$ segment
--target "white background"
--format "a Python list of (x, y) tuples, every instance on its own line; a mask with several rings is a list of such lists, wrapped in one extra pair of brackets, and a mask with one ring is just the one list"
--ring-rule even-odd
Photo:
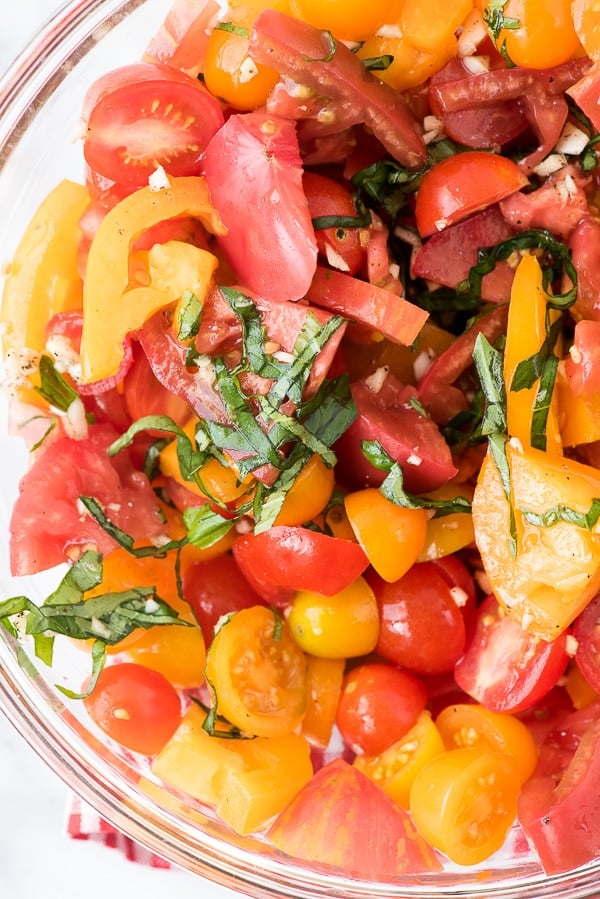
[[(137, 899), (165, 899), (166, 895), (178, 899), (235, 899), (237, 894), (218, 888), (193, 875), (184, 872), (149, 869), (125, 860), (117, 851), (88, 843), (70, 840), (64, 831), (70, 792), (24, 742), (0, 713), (0, 896), (7, 899), (33, 899), (39, 895), (47, 899)], [(56, 0), (3, 0), (0, 33), (0, 72), (4, 71), (30, 38), (62, 4)]]

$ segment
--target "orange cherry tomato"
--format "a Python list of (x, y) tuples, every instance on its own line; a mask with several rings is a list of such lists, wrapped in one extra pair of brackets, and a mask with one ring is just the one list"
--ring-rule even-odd
[[(509, 0), (502, 4), (499, 16), (498, 4), (488, 0), (484, 6), (484, 17), (498, 50), (506, 54), (515, 65), (536, 69), (550, 68), (566, 62), (581, 48), (571, 13), (571, 0)], [(581, 35), (587, 30), (581, 27)]]
[(377, 31), (381, 25), (396, 21), (402, 5), (402, 0), (374, 0), (368, 4), (360, 0), (289, 0), (292, 14), (317, 28), (330, 31), (339, 39), (349, 41), (361, 41)]
[(206, 678), (216, 696), (218, 713), (244, 732), (262, 736), (281, 736), (292, 732), (302, 722), (307, 706), (307, 665), (305, 655), (295, 642), (287, 625), (275, 611), (263, 606), (255, 606), (235, 613), (222, 626), (214, 638), (207, 655)]
[(351, 525), (372, 566), (385, 581), (392, 582), (403, 576), (417, 559), (424, 546), (427, 530), (428, 515), (424, 509), (413, 509), (400, 507), (389, 500), (376, 488), (367, 488), (345, 495), (344, 504)]
[(417, 830), (432, 845), (444, 853), (453, 861), (462, 865), (473, 865), (483, 861), (501, 847), (516, 816), (518, 795), (520, 791), (520, 778), (514, 761), (499, 753), (485, 752), (475, 748), (461, 748), (446, 751), (435, 756), (417, 773), (410, 792), (410, 811)]

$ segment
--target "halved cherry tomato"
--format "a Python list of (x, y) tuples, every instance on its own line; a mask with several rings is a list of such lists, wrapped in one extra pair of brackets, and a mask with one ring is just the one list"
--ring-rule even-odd
[(275, 526), (259, 534), (250, 533), (237, 537), (233, 549), (233, 554), (242, 572), (262, 598), (269, 602), (289, 602), (296, 590), (308, 590), (331, 596), (349, 586), (368, 566), (368, 559), (362, 548), (352, 541), (334, 537), (305, 528), (286, 526)]
[(565, 670), (568, 659), (565, 633), (551, 642), (547, 642), (528, 633), (510, 616), (501, 609), (494, 596), (488, 596), (480, 606), (475, 632), (463, 655), (455, 665), (455, 678), (461, 688), (488, 709), (498, 712), (515, 712), (533, 705), (551, 690)]
[(516, 762), (522, 784), (530, 777), (536, 766), (538, 754), (536, 745), (532, 735), (526, 725), (513, 715), (494, 712), (478, 704), (465, 703), (448, 706), (436, 717), (435, 722), (447, 749), (473, 747), (492, 752), (499, 752), (508, 756)]
[(328, 30), (341, 39), (351, 41), (361, 41), (377, 31), (379, 27), (387, 23), (396, 21), (402, 5), (400, 0), (379, 0), (366, 4), (360, 0), (351, 0), (347, 3), (342, 0), (291, 0), (290, 6), (293, 14), (304, 21), (320, 29)]
[(529, 181), (516, 164), (506, 157), (482, 151), (466, 151), (446, 158), (435, 165), (424, 175), (416, 197), (415, 213), (418, 230), (422, 237), (427, 237), (493, 204), (526, 186)]
[(302, 722), (302, 733), (309, 741), (317, 746), (324, 748), (329, 745), (335, 721), (337, 707), (342, 686), (345, 664), (345, 659), (322, 658), (315, 656), (307, 655), (307, 669), (308, 697), (306, 713)]
[[(394, 583), (386, 583), (380, 579), (370, 578), (379, 603), (381, 622), (377, 653), (397, 664), (423, 674), (436, 674), (450, 671), (463, 653), (465, 642), (465, 624), (462, 611), (455, 599), (450, 584), (433, 562), (415, 563), (404, 576)], [(432, 621), (436, 621), (436, 626), (432, 628)]]
[(292, 638), (288, 626), (274, 610), (261, 606), (254, 606), (235, 613), (222, 626), (214, 638), (207, 654), (206, 678), (215, 693), (218, 713), (244, 732), (262, 736), (279, 736), (290, 733), (299, 725), (306, 711), (307, 697), (307, 665), (305, 655)]
[(503, 754), (472, 748), (462, 748), (446, 751), (435, 756), (417, 773), (410, 792), (410, 810), (417, 829), (426, 840), (458, 864), (471, 865), (483, 861), (502, 846), (516, 816), (520, 782), (515, 762)]
[(288, 624), (297, 643), (307, 653), (326, 658), (350, 658), (368, 654), (376, 647), (379, 631), (379, 614), (376, 598), (365, 578), (359, 577), (337, 594), (328, 596), (312, 591), (299, 591), (292, 602), (287, 619)]
[(354, 767), (340, 758), (323, 766), (282, 812), (267, 833), (273, 844), (290, 856), (332, 866), (347, 876), (354, 876), (371, 881), (396, 881), (399, 876), (440, 870), (440, 865), (433, 852), (419, 836), (406, 812), (395, 803), (371, 780)]
[(580, 614), (574, 622), (572, 631), (577, 643), (577, 647), (574, 659), (577, 667), (594, 690), (600, 692), (600, 596), (596, 596)]
[(369, 777), (395, 801), (402, 807), (408, 810), (410, 803), (410, 789), (418, 771), (434, 757), (445, 750), (444, 743), (438, 729), (432, 719), (429, 711), (423, 710), (414, 725), (404, 736), (376, 755), (358, 755), (352, 764)]
[(132, 663), (121, 663), (104, 667), (91, 693), (84, 701), (85, 707), (94, 721), (108, 736), (129, 749), (147, 755), (154, 755), (165, 745), (178, 727), (182, 715), (181, 702), (177, 691), (163, 675), (146, 667)]
[(382, 752), (392, 744), (404, 737), (415, 724), (425, 707), (427, 695), (423, 683), (414, 675), (388, 664), (376, 663), (365, 663), (350, 670), (344, 680), (336, 717), (336, 722), (344, 740), (355, 752), (372, 756)]
[(139, 63), (135, 69), (146, 64), (152, 71), (149, 77), (141, 80), (137, 75), (131, 80), (116, 81), (117, 87), (110, 85), (107, 90), (96, 88), (98, 97), (89, 114), (84, 149), (85, 159), (90, 166), (104, 177), (123, 184), (143, 186), (156, 168), (161, 165), (173, 176), (198, 174), (200, 156), (213, 136), (223, 124), (224, 118), (220, 103), (195, 79), (169, 67)]
[[(367, 229), (340, 225), (315, 229), (315, 233), (319, 252), (332, 268), (338, 269), (352, 275), (360, 270), (366, 258), (365, 246), (368, 233)], [(315, 219), (326, 217), (356, 219), (358, 214), (353, 201), (351, 190), (340, 182), (312, 171), (305, 171), (303, 177), (303, 185), (313, 223)]]
[[(580, 48), (579, 40), (574, 28), (571, 10), (571, 0), (507, 0), (501, 7), (500, 22), (505, 24), (494, 32), (493, 36), (497, 48), (506, 54), (514, 65), (535, 69), (541, 69), (555, 67), (570, 60)], [(491, 0), (487, 0), (483, 7), (493, 15), (499, 12), (498, 6)], [(555, 39), (560, 34), (560, 40)]]

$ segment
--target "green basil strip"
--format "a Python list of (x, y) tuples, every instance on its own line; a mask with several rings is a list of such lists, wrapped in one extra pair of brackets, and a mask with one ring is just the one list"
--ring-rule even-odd
[(246, 28), (229, 21), (223, 21), (221, 22), (217, 22), (214, 27), (215, 30), (221, 30), (232, 33), (245, 39), (249, 39), (249, 30)]
[(99, 640), (95, 640), (92, 646), (91, 656), (92, 658), (92, 671), (88, 686), (84, 692), (78, 693), (67, 688), (59, 684), (56, 685), (57, 689), (70, 699), (85, 699), (91, 694), (95, 687), (99, 676), (104, 667), (106, 659), (106, 645)]
[(264, 344), (267, 337), (262, 321), (262, 317), (253, 300), (245, 294), (232, 288), (221, 287), (220, 292), (238, 318), (242, 327), (243, 353), (243, 362), (247, 363), (251, 370), (263, 377), (277, 379), (284, 370), (284, 366), (265, 353)]
[(183, 293), (181, 305), (181, 312), (178, 332), (177, 336), (179, 340), (184, 342), (192, 339), (198, 334), (200, 327), (203, 307), (197, 295), (193, 291), (187, 290)]
[(188, 532), (187, 537), (188, 542), (199, 548), (204, 549), (213, 545), (225, 536), (235, 524), (235, 519), (225, 519), (207, 503), (200, 506), (194, 506), (186, 508), (183, 513), (183, 520)]
[[(509, 258), (513, 252), (525, 249), (537, 248), (546, 251), (541, 261), (543, 286), (548, 296), (548, 304), (555, 309), (565, 310), (574, 304), (577, 296), (577, 272), (572, 262), (569, 249), (553, 237), (549, 231), (532, 229), (525, 231), (492, 247), (479, 249), (478, 262), (471, 269), (467, 278), (456, 287), (457, 293), (477, 297), (481, 297), (481, 283), (484, 276), (493, 270), (497, 262)], [(564, 273), (568, 276), (573, 286), (563, 294), (551, 294), (551, 284), (561, 277)]]
[(483, 334), (479, 333), (476, 339), (473, 352), (473, 359), (486, 402), (486, 406), (482, 420), (480, 432), (484, 436), (495, 433), (505, 433), (507, 428), (506, 417), (506, 394), (503, 370), (503, 355), (490, 344)]
[(72, 403), (79, 399), (79, 395), (57, 370), (53, 361), (48, 355), (42, 355), (39, 362), (40, 384), (35, 386), (34, 390), (47, 402), (55, 408), (63, 412), (67, 412)]
[(304, 388), (309, 378), (315, 359), (338, 329), (347, 323), (343, 317), (334, 314), (323, 326), (314, 315), (309, 313), (303, 326), (295, 342), (293, 350), (293, 360), (271, 388), (268, 394), (269, 401), (273, 406), (277, 407), (287, 398), (298, 405), (302, 400)]
[(547, 424), (558, 368), (558, 358), (552, 354), (546, 361), (542, 375), (536, 393), (533, 410), (530, 434), (532, 446), (542, 450), (546, 450), (547, 442)]
[(366, 70), (373, 71), (385, 71), (391, 66), (394, 60), (394, 56), (391, 54), (384, 54), (377, 57), (371, 57), (360, 60), (365, 68)]
[(517, 552), (517, 535), (516, 520), (512, 497), (511, 475), (506, 450), (508, 439), (506, 435), (495, 433), (488, 436), (488, 445), (500, 478), (504, 494), (509, 506), (509, 535), (508, 542), (510, 552), (513, 558), (516, 558)]
[(333, 228), (342, 230), (366, 228), (371, 224), (371, 213), (366, 209), (363, 214), (359, 216), (325, 215), (316, 217), (312, 219), (312, 224), (315, 231)]
[(162, 558), (170, 551), (179, 548), (182, 544), (182, 540), (172, 540), (159, 547), (149, 545), (147, 546), (135, 547), (133, 537), (114, 524), (105, 514), (99, 502), (94, 497), (82, 496), (78, 498), (92, 517), (106, 533), (110, 535), (119, 545), (133, 556), (138, 558), (155, 557)]
[(530, 524), (543, 528), (548, 528), (559, 522), (569, 523), (588, 531), (592, 531), (600, 519), (600, 498), (594, 498), (589, 510), (585, 513), (581, 513), (563, 504), (558, 505), (540, 514), (524, 508), (520, 509), (524, 519)]

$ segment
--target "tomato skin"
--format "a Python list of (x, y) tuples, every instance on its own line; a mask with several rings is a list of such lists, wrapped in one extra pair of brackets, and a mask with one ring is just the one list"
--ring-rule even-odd
[(268, 602), (285, 603), (291, 600), (295, 591), (306, 590), (332, 596), (351, 584), (368, 566), (368, 560), (362, 548), (351, 541), (330, 536), (303, 528), (288, 526), (273, 526), (269, 530), (256, 535), (251, 533), (238, 537), (233, 547), (233, 554), (243, 574), (262, 598)]
[(268, 831), (269, 838), (279, 849), (291, 856), (331, 866), (349, 876), (375, 881), (395, 881), (399, 875), (440, 870), (440, 864), (431, 850), (416, 832), (408, 815), (365, 775), (341, 758), (323, 766), (282, 812)]
[(575, 656), (575, 664), (586, 680), (593, 689), (600, 693), (600, 596), (596, 596), (587, 606), (574, 622), (572, 631), (577, 643), (577, 648)]
[[(465, 625), (463, 615), (453, 596), (451, 586), (433, 562), (415, 563), (404, 576), (394, 583), (386, 583), (381, 580), (371, 579), (379, 603), (381, 620), (380, 635), (376, 650), (380, 655), (399, 665), (421, 674), (438, 674), (450, 671), (463, 653), (465, 642)], [(431, 621), (436, 621), (436, 627), (432, 628)]]
[[(359, 271), (366, 259), (365, 240), (360, 239), (366, 236), (366, 229), (329, 227), (315, 230), (316, 239), (319, 252), (332, 266), (353, 275)], [(303, 177), (303, 186), (307, 198), (310, 214), (313, 219), (324, 216), (331, 216), (357, 218), (357, 212), (352, 199), (352, 193), (348, 187), (338, 181), (312, 171), (305, 171)]]
[(416, 197), (415, 214), (418, 229), (421, 237), (427, 237), (452, 225), (516, 192), (528, 184), (528, 180), (516, 164), (507, 158), (496, 154), (473, 150), (451, 156), (438, 163), (424, 175)]
[(161, 164), (172, 176), (199, 174), (199, 159), (211, 138), (223, 124), (224, 118), (220, 103), (195, 79), (165, 67), (152, 67), (160, 69), (158, 77), (132, 80), (99, 92), (99, 97), (89, 113), (84, 155), (89, 166), (104, 177), (119, 183), (141, 187), (147, 183), (149, 175)]
[(389, 665), (380, 663), (366, 663), (352, 669), (344, 679), (336, 717), (336, 722), (344, 740), (354, 752), (375, 755), (381, 753), (393, 743), (401, 739), (414, 726), (426, 703), (427, 694), (423, 683), (414, 675)]
[(202, 630), (207, 647), (212, 642), (216, 624), (222, 616), (260, 604), (260, 598), (242, 574), (233, 556), (229, 554), (223, 554), (211, 559), (198, 561), (192, 564), (183, 575), (183, 593), (193, 610), (196, 619)]
[(244, 115), (232, 115), (212, 139), (203, 155), (202, 169), (207, 181), (211, 198), (228, 230), (218, 241), (233, 268), (241, 284), (267, 300), (298, 300), (306, 295), (316, 267), (317, 247), (306, 199), (302, 186), (302, 164), (294, 123), (278, 116), (253, 111)]
[(565, 670), (568, 660), (566, 645), (567, 636), (564, 632), (552, 642), (543, 641), (524, 631), (516, 621), (502, 611), (494, 596), (488, 596), (480, 606), (474, 634), (462, 657), (455, 666), (455, 678), (461, 688), (488, 709), (498, 712), (517, 712), (532, 706), (551, 690)]
[(153, 755), (161, 749), (177, 729), (182, 715), (180, 698), (176, 690), (162, 674), (135, 663), (120, 663), (104, 667), (92, 692), (84, 701), (86, 709), (97, 725), (113, 739), (132, 750), (147, 755)]
[(276, 737), (291, 733), (301, 722), (306, 710), (307, 700), (307, 665), (305, 655), (292, 638), (288, 626), (275, 611), (261, 605), (240, 610), (228, 619), (217, 632), (208, 651), (206, 666), (206, 679), (215, 693), (218, 713), (243, 732), (266, 737)]

